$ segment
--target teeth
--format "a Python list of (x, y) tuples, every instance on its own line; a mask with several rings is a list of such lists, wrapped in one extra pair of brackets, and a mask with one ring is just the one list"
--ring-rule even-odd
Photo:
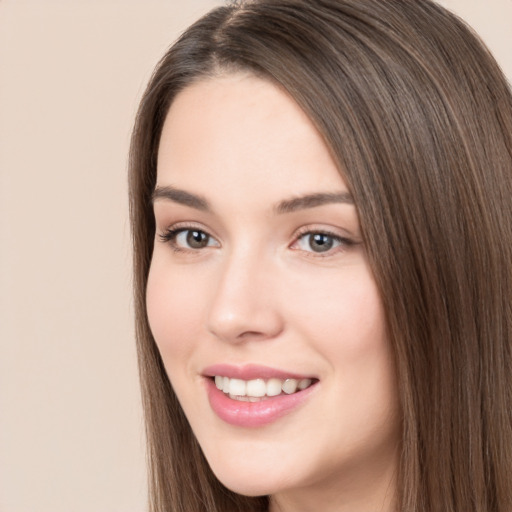
[(233, 399), (240, 401), (250, 401), (250, 397), (251, 399), (252, 397), (243, 396), (235, 395), (230, 393), (229, 396), (232, 400)]
[(296, 392), (298, 383), (296, 379), (287, 379), (284, 383), (282, 387), (282, 390), (287, 394), (292, 394)]
[(312, 380), (310, 379), (301, 379), (298, 384), (298, 388), (299, 390), (303, 390), (310, 386), (312, 384)]
[(266, 394), (269, 396), (276, 396), (280, 394), (281, 394), (283, 384), (281, 380), (276, 378), (272, 378), (274, 379), (270, 379), (267, 383), (267, 390)]
[(236, 379), (229, 379), (229, 393), (230, 395), (241, 396), (246, 396), (246, 383), (244, 380)]
[(215, 376), (215, 384), (217, 388), (230, 396), (230, 398), (243, 401), (255, 402), (266, 396), (271, 397), (280, 395), (281, 393), (290, 394), (307, 389), (312, 383), (312, 379), (305, 379), (299, 380), (291, 378), (284, 380), (272, 378), (267, 381), (263, 379), (256, 379), (248, 381), (220, 376)]
[(266, 382), (262, 379), (254, 379), (256, 380), (251, 380), (247, 382), (247, 395), (254, 397), (262, 397), (266, 395)]

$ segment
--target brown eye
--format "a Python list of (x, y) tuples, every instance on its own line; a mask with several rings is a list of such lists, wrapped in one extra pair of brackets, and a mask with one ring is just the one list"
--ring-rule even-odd
[(219, 247), (219, 244), (217, 240), (204, 231), (192, 228), (179, 228), (175, 229), (169, 229), (164, 233), (160, 235), (160, 239), (164, 242), (169, 244), (175, 251), (192, 250), (199, 250), (208, 247)]
[[(185, 230), (184, 232), (186, 240), (186, 244), (189, 248), (196, 249), (200, 249), (208, 246), (210, 238), (208, 234), (204, 233), (203, 231), (195, 230)], [(177, 238), (179, 240), (179, 234)]]

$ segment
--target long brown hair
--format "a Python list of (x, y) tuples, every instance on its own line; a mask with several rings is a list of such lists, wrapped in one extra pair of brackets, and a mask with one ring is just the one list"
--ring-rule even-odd
[(512, 504), (512, 97), (503, 74), (489, 52), (461, 20), (429, 0), (255, 0), (218, 7), (190, 27), (163, 57), (151, 79), (141, 103), (132, 139), (130, 173), (130, 201), (134, 243), (136, 320), (140, 372), (147, 431), (152, 512), (219, 512), (268, 510), (268, 498), (245, 498), (226, 489), (212, 474), (172, 390), (146, 320), (145, 292), (155, 229), (150, 199), (156, 180), (156, 158), (163, 122), (173, 98), (193, 81), (236, 70), (248, 70), (285, 88), (319, 129), (354, 198), (371, 265), (385, 309), (389, 336), (395, 353), (403, 415), (401, 457), (397, 488), (400, 511), (511, 512)]

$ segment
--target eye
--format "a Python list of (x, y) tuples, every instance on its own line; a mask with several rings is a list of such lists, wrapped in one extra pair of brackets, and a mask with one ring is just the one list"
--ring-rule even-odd
[(219, 246), (218, 242), (206, 232), (195, 228), (176, 228), (174, 229), (168, 229), (164, 234), (160, 235), (161, 240), (170, 244), (173, 249), (177, 251), (184, 250), (199, 250), (208, 247)]
[(324, 232), (314, 232), (310, 231), (303, 234), (299, 237), (292, 248), (296, 248), (307, 252), (320, 254), (332, 252), (335, 250), (344, 246), (348, 246), (354, 244), (351, 240), (332, 234)]
[(175, 240), (178, 245), (183, 246), (194, 249), (200, 249), (208, 246), (210, 242), (210, 236), (203, 231), (186, 229), (176, 234)]

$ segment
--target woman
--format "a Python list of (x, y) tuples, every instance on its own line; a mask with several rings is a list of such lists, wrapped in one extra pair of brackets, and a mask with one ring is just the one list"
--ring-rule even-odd
[(505, 79), (487, 50), (460, 20), (430, 1), (366, 0), (258, 0), (217, 8), (186, 31), (160, 62), (143, 97), (132, 141), (130, 184), (135, 256), (135, 288), (139, 357), (150, 461), (150, 497), (153, 511), (405, 511), (508, 512), (512, 507), (512, 316), (510, 302), (512, 295), (512, 98)]

